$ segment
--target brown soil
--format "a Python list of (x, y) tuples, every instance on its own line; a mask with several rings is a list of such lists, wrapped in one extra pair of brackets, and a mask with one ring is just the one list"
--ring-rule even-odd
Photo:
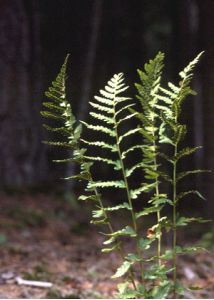
[[(72, 208), (62, 199), (41, 195), (31, 196), (27, 195), (9, 196), (1, 195), (0, 208), (1, 212), (0, 227), (0, 299), (9, 298), (35, 298), (39, 299), (46, 298), (115, 298), (117, 282), (110, 279), (119, 262), (115, 254), (101, 254), (100, 250), (104, 237), (98, 233), (99, 228), (88, 224), (88, 212), (81, 208), (80, 210)], [(180, 258), (179, 273), (181, 279), (185, 285), (199, 286), (204, 289), (186, 293), (184, 298), (214, 298), (214, 255), (209, 252), (203, 252), (190, 256), (184, 256)], [(53, 288), (36, 288), (16, 284), (16, 276), (31, 280), (47, 281), (53, 283)]]

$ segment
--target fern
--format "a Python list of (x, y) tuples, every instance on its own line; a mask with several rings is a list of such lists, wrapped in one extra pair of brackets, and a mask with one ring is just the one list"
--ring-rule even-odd
[(66, 147), (76, 150), (79, 149), (78, 145), (79, 139), (81, 132), (81, 126), (76, 124), (76, 120), (72, 112), (71, 107), (66, 98), (65, 84), (66, 78), (66, 68), (68, 60), (69, 55), (67, 55), (59, 73), (55, 81), (52, 82), (52, 85), (45, 94), (50, 101), (48, 102), (42, 102), (45, 110), (41, 111), (41, 115), (45, 118), (59, 121), (61, 123), (59, 127), (54, 127), (44, 124), (44, 127), (49, 131), (56, 133), (62, 133), (63, 141), (60, 139), (56, 139), (53, 141), (46, 141), (45, 143), (55, 146)]
[[(107, 144), (106, 140), (102, 140), (102, 135), (99, 139), (99, 144), (94, 144), (97, 146), (105, 145), (106, 149), (111, 151), (113, 146), (111, 145), (116, 145), (115, 153), (117, 154), (117, 158), (114, 160), (109, 157), (104, 159), (98, 156), (94, 157), (87, 157), (88, 159), (113, 165), (115, 170), (119, 172), (121, 177), (121, 181), (115, 181), (95, 182), (94, 185), (100, 188), (112, 187), (125, 189), (127, 196), (127, 202), (131, 216), (133, 229), (136, 233), (137, 241), (137, 252), (139, 257), (141, 256), (138, 244), (137, 223), (132, 201), (139, 196), (146, 187), (137, 189), (134, 191), (131, 190), (129, 184), (128, 179), (138, 168), (142, 168), (141, 162), (128, 169), (125, 166), (124, 159), (128, 154), (136, 149), (136, 145), (123, 151), (121, 147), (122, 142), (132, 135), (139, 132), (140, 128), (131, 129), (120, 135), (118, 129), (122, 122), (132, 118), (137, 114), (135, 112), (130, 115), (129, 110), (133, 105), (132, 103), (128, 104), (126, 102), (130, 102), (131, 98), (122, 96), (120, 95), (129, 88), (124, 84), (123, 74), (120, 73), (113, 76), (108, 82), (104, 89), (105, 90), (100, 90), (100, 96), (95, 96), (92, 107), (97, 109), (99, 113), (91, 111), (90, 114), (96, 122), (102, 122), (103, 125), (92, 125), (85, 122), (82, 122), (87, 128), (94, 131), (98, 130), (105, 133), (112, 140), (112, 144)], [(82, 141), (89, 145), (93, 145), (93, 142), (84, 140)], [(140, 261), (141, 274), (143, 274), (143, 268), (142, 261)], [(126, 114), (126, 116), (121, 117), (122, 112)], [(122, 208), (124, 208), (116, 206), (117, 210)], [(108, 113), (109, 117), (105, 115), (104, 112)], [(117, 276), (122, 273), (119, 270)], [(111, 211), (115, 210), (113, 206)], [(126, 104), (121, 107), (121, 105)]]
[[(161, 210), (163, 206), (166, 202), (164, 201), (160, 202), (159, 183), (160, 171), (159, 173), (158, 166), (157, 158), (158, 152), (158, 145), (159, 107), (159, 101), (160, 99), (156, 96), (160, 88), (160, 82), (162, 73), (163, 65), (164, 53), (159, 52), (155, 58), (144, 65), (144, 71), (138, 70), (138, 72), (140, 79), (140, 83), (135, 85), (137, 89), (138, 93), (137, 98), (141, 104), (142, 112), (135, 112), (137, 116), (141, 121), (142, 125), (141, 133), (143, 137), (143, 145), (142, 149), (143, 153), (143, 162), (142, 166), (145, 173), (145, 177), (150, 183), (151, 181), (154, 190), (154, 194), (152, 203), (155, 207), (155, 210), (151, 210), (151, 212), (156, 211), (157, 215), (157, 223), (159, 223), (161, 216)], [(161, 264), (161, 232), (158, 236), (157, 258), (160, 266)], [(140, 215), (144, 215), (143, 213)]]
[[(48, 130), (54, 133), (62, 133), (63, 140), (56, 135), (54, 141), (46, 141), (44, 142), (52, 146), (66, 147), (73, 150), (72, 157), (61, 160), (55, 160), (55, 162), (62, 163), (66, 163), (70, 162), (79, 164), (80, 172), (76, 175), (65, 178), (67, 180), (75, 179), (87, 181), (86, 194), (79, 197), (79, 200), (84, 201), (93, 201), (95, 204), (97, 209), (92, 212), (93, 219), (91, 222), (98, 225), (107, 225), (111, 236), (111, 240), (114, 245), (110, 248), (102, 248), (103, 252), (119, 251), (120, 255), (123, 256), (123, 252), (121, 244), (118, 238), (123, 235), (126, 236), (133, 236), (130, 231), (128, 233), (128, 228), (115, 232), (109, 218), (108, 213), (123, 209), (132, 210), (128, 203), (112, 207), (104, 207), (98, 188), (126, 188), (124, 180), (117, 181), (95, 182), (93, 179), (91, 171), (92, 161), (100, 161), (114, 166), (115, 170), (122, 170), (121, 160), (115, 160), (98, 157), (90, 157), (85, 154), (86, 149), (81, 147), (80, 142), (90, 145), (92, 143), (81, 138), (82, 128), (82, 124), (83, 124), (92, 130), (98, 131), (110, 136), (116, 138), (116, 131), (101, 125), (90, 125), (84, 122), (78, 125), (72, 111), (71, 106), (66, 97), (65, 85), (66, 77), (66, 68), (69, 56), (67, 56), (55, 81), (52, 82), (52, 85), (45, 94), (50, 100), (50, 102), (42, 102), (46, 110), (41, 111), (41, 115), (46, 118), (56, 120), (60, 123), (60, 127), (54, 127), (44, 124), (44, 127)], [(92, 144), (98, 147), (105, 148), (113, 152), (117, 152), (118, 150), (117, 145), (113, 144), (111, 145), (103, 141), (98, 141)], [(93, 117), (111, 124), (113, 123), (110, 118), (91, 112)], [(113, 101), (100, 97), (95, 97), (97, 101), (101, 103), (103, 102), (108, 105)], [(129, 269), (128, 276), (133, 285), (134, 289), (136, 289), (132, 271)], [(128, 87), (124, 87), (122, 83), (116, 87), (116, 93), (124, 91)], [(121, 102), (130, 100), (129, 98), (121, 97), (116, 98)], [(111, 109), (106, 106), (103, 110), (112, 115)], [(111, 98), (109, 91), (102, 91), (101, 93)], [(95, 107), (102, 110), (103, 106), (99, 104), (95, 104)]]
[[(112, 278), (124, 277), (124, 281), (118, 285), (119, 294), (120, 298), (167, 298), (173, 289), (174, 296), (182, 293), (183, 289), (177, 281), (177, 255), (198, 251), (198, 247), (187, 247), (183, 248), (177, 245), (177, 227), (181, 228), (193, 222), (207, 222), (201, 218), (189, 218), (178, 215), (177, 206), (180, 201), (189, 195), (195, 195), (204, 199), (200, 192), (196, 190), (189, 190), (178, 193), (177, 186), (185, 177), (206, 171), (207, 170), (185, 170), (179, 173), (176, 168), (182, 159), (196, 152), (201, 147), (181, 147), (187, 131), (186, 125), (180, 123), (180, 118), (182, 111), (182, 105), (187, 96), (194, 93), (190, 87), (193, 71), (201, 55), (200, 53), (180, 74), (182, 81), (179, 86), (169, 82), (167, 88), (161, 87), (161, 82), (164, 54), (159, 52), (155, 58), (145, 65), (143, 71), (138, 70), (140, 81), (136, 86), (138, 93), (137, 98), (142, 109), (137, 110), (135, 104), (131, 98), (124, 95), (128, 88), (125, 84), (123, 74), (115, 74), (101, 91), (90, 103), (91, 109), (89, 113), (94, 122), (76, 121), (66, 95), (66, 71), (68, 56), (66, 57), (58, 75), (51, 85), (46, 93), (48, 100), (43, 102), (42, 117), (52, 120), (52, 124), (44, 124), (45, 128), (53, 133), (53, 139), (45, 142), (50, 145), (67, 148), (70, 154), (67, 158), (54, 161), (58, 163), (76, 163), (79, 168), (77, 174), (64, 179), (69, 180), (77, 180), (85, 182), (85, 193), (79, 196), (79, 201), (91, 201), (94, 205), (91, 223), (109, 228), (103, 234), (105, 238), (101, 251), (106, 254), (117, 250), (122, 261)], [(126, 198), (119, 204), (107, 206), (102, 199), (106, 189), (117, 190), (126, 193)], [(102, 166), (103, 164), (108, 166), (115, 175), (105, 180), (95, 180), (93, 174), (94, 166)], [(112, 223), (112, 214), (116, 214), (126, 212), (130, 217), (130, 224), (116, 230)], [(145, 237), (139, 230), (139, 222), (151, 214), (157, 214), (157, 223), (149, 228)], [(173, 243), (172, 248), (163, 252), (161, 248), (162, 242), (161, 236), (163, 227), (168, 233), (171, 228), (173, 232)], [(141, 183), (134, 187), (130, 185), (130, 180), (137, 170), (142, 170), (144, 174), (144, 179)], [(142, 160), (127, 167), (127, 159), (134, 155), (136, 150), (141, 152)], [(134, 210), (134, 201), (143, 199), (146, 193), (147, 206), (139, 211)], [(172, 199), (169, 198), (160, 185), (164, 180), (172, 187), (173, 195)], [(127, 239), (133, 239), (136, 247), (134, 253), (127, 253), (125, 245)], [(123, 125), (136, 118), (139, 122), (140, 126), (123, 131)], [(82, 129), (89, 130), (96, 134), (98, 140), (90, 140), (82, 135)], [(142, 142), (127, 147), (127, 142), (134, 134), (142, 138)], [(162, 170), (160, 159), (173, 167), (173, 174), (169, 174)], [(162, 215), (162, 208), (169, 205), (172, 209), (172, 220)], [(146, 255), (146, 251), (157, 241), (157, 256)], [(162, 151), (162, 143), (168, 144), (173, 150), (173, 154), (169, 154)], [(92, 147), (95, 154), (90, 155), (87, 150)], [(167, 260), (172, 260), (172, 267), (168, 268)], [(173, 281), (168, 278), (168, 274), (173, 272)]]
[[(189, 148), (191, 147), (182, 148), (181, 144), (186, 135), (187, 130), (185, 125), (180, 123), (180, 117), (182, 110), (182, 105), (188, 95), (194, 95), (194, 93), (190, 86), (191, 81), (193, 77), (193, 71), (199, 60), (203, 52), (202, 52), (192, 61), (188, 65), (184, 70), (179, 73), (182, 81), (177, 86), (170, 82), (168, 84), (168, 89), (161, 88), (160, 92), (157, 96), (163, 104), (159, 105), (160, 113), (162, 120), (162, 124), (160, 128), (160, 142), (168, 144), (173, 147), (173, 155), (170, 157), (163, 155), (164, 158), (172, 164), (173, 168), (172, 180), (171, 181), (173, 193), (173, 218), (172, 222), (173, 236), (173, 248), (172, 252), (173, 266), (173, 288), (175, 297), (180, 290), (177, 287), (177, 238), (177, 205), (180, 200), (187, 195), (192, 194), (196, 194), (200, 197), (203, 198), (198, 191), (188, 191), (177, 194), (177, 184), (180, 180), (189, 175), (204, 172), (206, 170), (198, 170), (184, 171), (180, 173), (176, 171), (181, 159), (197, 151), (200, 147)], [(188, 218), (185, 222), (188, 223)]]

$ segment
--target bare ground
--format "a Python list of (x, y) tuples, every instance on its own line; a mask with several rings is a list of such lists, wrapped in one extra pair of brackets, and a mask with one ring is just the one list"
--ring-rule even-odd
[[(2, 194), (0, 198), (0, 209), (1, 213), (0, 224), (0, 299), (9, 298), (35, 298), (39, 299), (46, 298), (65, 298), (69, 299), (76, 298), (115, 298), (117, 282), (109, 279), (119, 264), (118, 258), (113, 254), (101, 254), (100, 249), (104, 238), (98, 232), (98, 228), (88, 224), (88, 212), (83, 209), (74, 209), (64, 201), (55, 197), (40, 195), (31, 196), (27, 195), (6, 196)], [(200, 287), (203, 289), (186, 293), (185, 298), (214, 298), (214, 255), (210, 252), (201, 252), (192, 256), (185, 255), (180, 258), (179, 269), (179, 275), (184, 284)], [(51, 288), (36, 288), (16, 284), (16, 276), (32, 280), (48, 281), (54, 284)]]

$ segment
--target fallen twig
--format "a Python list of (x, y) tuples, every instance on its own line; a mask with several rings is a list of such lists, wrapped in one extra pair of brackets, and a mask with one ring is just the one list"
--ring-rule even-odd
[(20, 277), (16, 277), (15, 279), (17, 284), (20, 285), (25, 285), (44, 288), (49, 288), (53, 286), (53, 284), (49, 282), (35, 281), (29, 280), (25, 280)]

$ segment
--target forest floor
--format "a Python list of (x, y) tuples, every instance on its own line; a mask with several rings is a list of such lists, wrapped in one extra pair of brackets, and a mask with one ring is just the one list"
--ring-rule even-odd
[[(47, 298), (53, 299), (62, 298), (67, 299), (80, 298), (115, 298), (116, 288), (118, 282), (110, 279), (119, 263), (118, 258), (113, 254), (102, 254), (100, 250), (104, 237), (98, 233), (100, 229), (88, 223), (88, 212), (81, 208), (80, 210), (71, 207), (69, 203), (55, 197), (41, 195), (29, 196), (28, 194), (8, 196), (1, 194), (0, 199), (0, 293), (0, 299), (23, 298), (34, 298), (38, 299)], [(214, 255), (210, 250), (192, 255), (182, 256), (179, 260), (179, 277), (185, 285), (199, 286), (203, 289), (186, 293), (184, 298), (214, 298)], [(54, 285), (50, 288), (41, 288), (22, 285), (17, 285), (16, 276), (29, 280), (49, 281)]]

